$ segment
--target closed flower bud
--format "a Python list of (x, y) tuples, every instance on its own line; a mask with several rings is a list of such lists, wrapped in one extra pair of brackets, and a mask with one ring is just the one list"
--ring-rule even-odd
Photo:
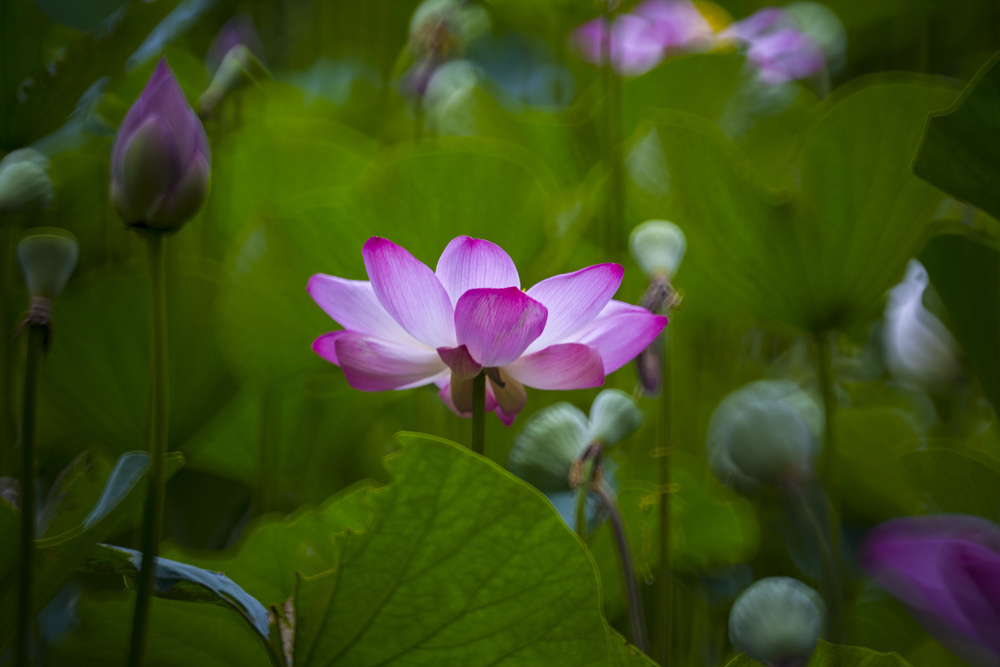
[(762, 484), (781, 486), (793, 483), (811, 475), (814, 461), (820, 446), (816, 435), (822, 425), (822, 414), (819, 407), (806, 393), (790, 382), (765, 380), (752, 383), (730, 394), (717, 406), (709, 424), (707, 445), (710, 467), (721, 482), (749, 493)]
[(763, 664), (775, 667), (806, 667), (824, 626), (826, 612), (825, 605), (817, 592), (799, 581), (786, 577), (769, 577), (755, 582), (738, 597), (731, 610), (729, 620), (729, 637), (734, 647)]
[(38, 228), (29, 230), (20, 242), (17, 249), (19, 263), (25, 282), (32, 297), (41, 297), (51, 300), (60, 294), (77, 264), (79, 251), (77, 240), (70, 232), (56, 228)]
[(268, 72), (260, 60), (244, 45), (238, 44), (229, 51), (216, 71), (209, 86), (199, 99), (199, 108), (203, 116), (211, 115), (222, 101), (230, 94), (269, 76)]
[(934, 393), (948, 393), (963, 373), (958, 358), (958, 345), (945, 325), (923, 306), (922, 298), (929, 281), (925, 268), (916, 260), (910, 260), (904, 280), (890, 290), (888, 302), (884, 315), (883, 344), (886, 365), (893, 378), (898, 382), (909, 387), (924, 389)]
[(237, 14), (230, 19), (220, 30), (212, 42), (206, 57), (206, 66), (211, 75), (215, 75), (221, 67), (226, 56), (237, 46), (242, 46), (257, 60), (262, 63), (265, 61), (263, 45), (255, 27), (252, 17), (246, 14)]
[(31, 213), (43, 210), (51, 203), (53, 196), (52, 184), (47, 172), (49, 165), (49, 159), (34, 149), (27, 148), (13, 151), (4, 157), (0, 164), (0, 213)]
[(515, 441), (509, 455), (508, 469), (516, 475), (542, 491), (560, 491), (569, 489), (569, 475), (573, 465), (581, 456), (589, 443), (587, 418), (580, 410), (567, 403), (557, 403), (532, 415)]
[(620, 390), (614, 389), (608, 389), (601, 392), (593, 402), (590, 413), (590, 421), (589, 440), (598, 442), (607, 448), (614, 445), (638, 429), (642, 421), (642, 413), (630, 395)]
[(662, 220), (651, 220), (641, 224), (634, 229), (630, 237), (630, 251), (644, 274), (650, 277), (659, 274), (666, 274), (669, 279), (674, 276), (684, 256), (686, 249), (686, 239), (681, 229), (672, 223)]
[(210, 156), (207, 138), (202, 124), (186, 100), (165, 59), (161, 60), (142, 94), (127, 114), (120, 128), (113, 148), (111, 198), (114, 205), (127, 224), (138, 228), (171, 231), (178, 229), (197, 212), (206, 197), (210, 175)]

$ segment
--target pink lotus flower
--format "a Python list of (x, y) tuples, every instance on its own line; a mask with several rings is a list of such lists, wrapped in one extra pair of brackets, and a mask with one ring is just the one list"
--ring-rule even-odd
[(760, 10), (749, 17), (733, 24), (720, 34), (722, 38), (734, 38), (746, 45), (748, 59), (757, 69), (760, 82), (769, 85), (776, 85), (811, 76), (821, 71), (826, 65), (826, 58), (821, 46), (801, 30), (798, 20), (790, 13), (779, 8), (770, 7)]
[(713, 32), (708, 22), (693, 4), (687, 0), (647, 0), (634, 8), (634, 12), (617, 16), (612, 23), (609, 36), (604, 17), (597, 18), (577, 28), (570, 37), (571, 46), (587, 61), (598, 65), (602, 64), (605, 54), (605, 39), (610, 39), (609, 47), (612, 66), (619, 75), (638, 76), (652, 69), (671, 53), (704, 51), (712, 47)]
[(482, 372), (487, 375), (486, 407), (509, 426), (526, 403), (525, 386), (543, 389), (566, 390), (601, 386), (606, 376), (632, 359), (658, 335), (668, 321), (639, 307), (612, 300), (624, 274), (620, 264), (603, 264), (552, 277), (522, 292), (515, 264), (501, 248), (490, 242), (463, 236), (450, 241), (433, 271), (400, 246), (378, 236), (368, 240), (362, 252), (370, 283), (321, 274), (312, 275), (307, 290), (316, 303), (345, 329), (320, 336), (312, 346), (319, 355), (342, 368), (350, 386), (365, 391), (404, 389), (436, 383), (446, 404), (460, 416), (472, 415), (472, 379)]
[(1000, 665), (1000, 582), (1000, 526), (983, 518), (961, 515), (939, 515), (894, 519), (878, 526), (868, 535), (861, 553), (862, 564), (877, 583), (905, 603), (926, 629), (973, 665)]

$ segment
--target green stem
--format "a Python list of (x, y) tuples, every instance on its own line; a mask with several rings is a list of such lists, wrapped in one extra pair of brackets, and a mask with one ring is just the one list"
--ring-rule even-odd
[(141, 547), (142, 557), (132, 631), (128, 665), (132, 667), (140, 667), (144, 662), (154, 575), (154, 564), (160, 540), (165, 492), (165, 463), (168, 435), (168, 379), (167, 318), (164, 234), (150, 230), (148, 240), (151, 297), (150, 322), (150, 469), (148, 495), (144, 511)]
[(606, 484), (600, 483), (593, 488), (600, 498), (607, 512), (612, 523), (613, 531), (619, 553), (623, 574), (625, 580), (628, 603), (630, 625), (633, 644), (643, 652), (648, 653), (648, 645), (642, 601), (634, 571), (631, 552), (621, 517), (615, 499)]
[(35, 456), (34, 449), (36, 394), (38, 367), (43, 355), (46, 325), (33, 323), (29, 328), (24, 376), (21, 449), (22, 457), (20, 495), (21, 495), (20, 583), (17, 620), (18, 628), (15, 652), (15, 664), (21, 667), (28, 664), (32, 632), (34, 626), (33, 599), (33, 544), (35, 537)]
[(832, 350), (830, 344), (830, 333), (816, 333), (816, 340), (819, 359), (819, 381), (822, 393), (824, 412), (824, 445), (820, 462), (820, 475), (828, 496), (828, 543), (831, 556), (830, 567), (830, 588), (827, 602), (829, 615), (830, 642), (840, 645), (843, 641), (842, 610), (842, 597), (843, 567), (841, 557), (840, 495), (835, 431), (834, 426), (836, 403), (832, 370)]
[(485, 372), (482, 372), (473, 379), (473, 418), (472, 451), (480, 455), (485, 455), (485, 432), (486, 376)]
[(659, 507), (659, 557), (654, 614), (654, 626), (657, 639), (656, 661), (663, 666), (670, 664), (672, 641), (672, 617), (673, 585), (671, 538), (671, 448), (672, 404), (672, 371), (669, 352), (669, 346), (665, 341), (663, 351), (663, 364), (660, 397), (660, 417), (657, 430), (658, 446), (655, 453), (658, 459)]
[(614, 11), (609, 0), (605, 14), (605, 23), (602, 42), (602, 84), (605, 95), (605, 157), (608, 177), (604, 232), (606, 248), (613, 259), (617, 259), (619, 252), (619, 234), (623, 224), (624, 194), (624, 178), (621, 155), (621, 107), (622, 99), (621, 80), (615, 73), (612, 62), (611, 43), (611, 29), (614, 18)]
[(20, 230), (19, 225), (8, 215), (6, 220), (0, 221), (3, 228), (0, 234), (0, 310), (0, 372), (3, 376), (0, 380), (0, 475), (12, 474), (16, 468), (15, 445), (16, 433), (13, 411), (14, 381), (14, 347), (10, 339), (13, 323), (11, 289), (15, 279), (14, 266), (16, 266), (16, 247)]

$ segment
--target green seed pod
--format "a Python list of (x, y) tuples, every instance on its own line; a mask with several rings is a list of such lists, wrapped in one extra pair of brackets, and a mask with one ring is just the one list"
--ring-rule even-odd
[(0, 213), (31, 213), (43, 210), (50, 204), (53, 198), (52, 184), (47, 172), (50, 163), (47, 157), (34, 149), (26, 148), (13, 151), (4, 157), (0, 164)]
[(608, 389), (601, 392), (593, 402), (590, 413), (590, 441), (596, 441), (607, 447), (613, 446), (638, 429), (641, 424), (643, 415), (630, 395), (618, 389)]
[(17, 250), (19, 262), (25, 282), (32, 297), (42, 297), (50, 300), (56, 298), (61, 292), (77, 264), (79, 252), (78, 243), (72, 234), (64, 230), (56, 228), (35, 228), (28, 231), (19, 243)]
[(729, 638), (734, 647), (756, 660), (767, 665), (787, 667), (803, 667), (808, 664), (811, 655), (816, 646), (825, 621), (826, 608), (817, 591), (794, 579), (786, 577), (769, 577), (756, 582), (743, 591), (734, 603), (729, 616)]
[(587, 418), (581, 411), (567, 403), (557, 403), (532, 415), (516, 439), (509, 455), (508, 469), (516, 475), (542, 491), (562, 491), (570, 488), (568, 479), (573, 464), (583, 453), (589, 443)]
[(749, 384), (730, 394), (716, 408), (709, 425), (707, 446), (710, 466), (720, 481), (748, 493), (755, 491), (760, 484), (783, 485), (810, 475), (820, 446), (817, 434), (822, 425), (822, 414), (819, 407), (806, 393), (790, 382), (765, 380)]
[(672, 278), (678, 269), (686, 250), (686, 240), (682, 231), (673, 223), (662, 220), (651, 220), (641, 224), (634, 229), (630, 237), (630, 251), (643, 272), (648, 277), (663, 273)]

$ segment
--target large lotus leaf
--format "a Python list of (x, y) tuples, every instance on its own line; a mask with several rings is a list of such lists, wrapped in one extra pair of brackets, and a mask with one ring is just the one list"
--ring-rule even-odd
[(996, 521), (1000, 512), (1000, 462), (961, 443), (944, 440), (934, 440), (927, 449), (906, 454), (900, 459), (904, 468), (911, 475), (915, 485), (925, 493), (933, 513), (952, 514), (972, 514)]
[[(881, 653), (863, 647), (847, 646), (838, 646), (820, 640), (809, 661), (807, 667), (910, 667), (910, 663), (905, 660), (897, 653)], [(742, 653), (741, 654), (727, 664), (727, 667), (756, 667), (762, 664)]]
[[(150, 457), (144, 452), (129, 452), (120, 457), (111, 471), (95, 504), (81, 521), (64, 532), (35, 541), (35, 554), (34, 607), (40, 610), (67, 583), (97, 543), (107, 538), (123, 519), (143, 504), (146, 497), (145, 480)], [(16, 551), (12, 546), (18, 544), (20, 525), (16, 513), (5, 502), (0, 504), (0, 540), (11, 547), (1, 550), (8, 556), (0, 560), (0, 609), (12, 610), (16, 598), (18, 575)], [(14, 623), (0, 624), (0, 653), (8, 646), (15, 629)], [(179, 469), (183, 461), (179, 454), (172, 454), (167, 457), (165, 473), (168, 477)]]
[(432, 267), (451, 238), (463, 234), (490, 240), (504, 247), (521, 269), (522, 281), (527, 286), (534, 282), (529, 262), (544, 248), (552, 223), (552, 181), (545, 168), (519, 149), (497, 142), (462, 138), (401, 146), (381, 154), (348, 195), (339, 202), (323, 195), (298, 200), (275, 216), (262, 216), (252, 221), (228, 260), (229, 274), (220, 303), (218, 323), (227, 358), (245, 375), (269, 378), (287, 377), (305, 369), (322, 368), (324, 363), (309, 349), (314, 338), (338, 327), (309, 298), (304, 289), (311, 274), (322, 273), (357, 279), (366, 278), (361, 250), (367, 238), (380, 235), (401, 245)]
[(430, 436), (401, 434), (402, 451), (384, 461), (394, 481), (368, 497), (373, 519), (363, 533), (348, 532), (339, 542), (340, 560), (335, 570), (317, 577), (300, 577), (294, 598), (296, 622), (294, 656), (296, 665), (358, 664), (460, 665), (473, 664), (617, 664), (621, 641), (609, 633), (601, 614), (600, 591), (593, 562), (585, 549), (538, 492), (491, 463), (458, 446)]
[(306, 506), (284, 519), (273, 513), (259, 518), (247, 530), (239, 543), (221, 552), (199, 552), (191, 550), (163, 549), (163, 556), (209, 570), (224, 572), (245, 591), (266, 606), (279, 605), (286, 601), (294, 591), (297, 572), (309, 576), (326, 572), (337, 563), (338, 550), (333, 541), (334, 535), (350, 529), (360, 533), (369, 521), (370, 513), (361, 503), (374, 487), (369, 483), (360, 483), (332, 497), (320, 507)]
[(853, 407), (836, 412), (835, 426), (838, 442), (839, 474), (845, 514), (863, 519), (873, 524), (895, 516), (919, 513), (923, 500), (923, 493), (898, 462), (900, 457), (915, 451), (924, 445), (903, 412), (885, 407)]
[[(93, 274), (76, 281), (54, 309), (56, 341), (40, 372), (39, 440), (43, 447), (76, 454), (84, 443), (115, 455), (142, 446), (147, 442), (148, 399), (149, 289), (147, 273), (137, 265)], [(226, 368), (210, 330), (217, 281), (216, 264), (187, 261), (172, 263), (168, 275), (168, 337), (170, 368), (170, 448), (178, 449), (235, 394), (236, 384)]]
[[(179, 665), (196, 665), (200, 667), (273, 667), (266, 650), (253, 630), (232, 611), (213, 605), (154, 598), (151, 608), (145, 664), (151, 667), (175, 667)], [(46, 656), (51, 663), (90, 667), (121, 664), (128, 654), (130, 632), (134, 610), (134, 595), (109, 595), (105, 592), (84, 593), (80, 600), (78, 610), (79, 625)]]
[(281, 210), (292, 200), (309, 194), (324, 193), (333, 200), (339, 190), (350, 187), (362, 173), (375, 153), (375, 143), (356, 131), (333, 120), (332, 105), (321, 100), (305, 105), (300, 93), (293, 87), (270, 81), (265, 86), (251, 90), (241, 102), (240, 124), (233, 130), (224, 129), (222, 121), (210, 121), (207, 126), (214, 151), (211, 195), (206, 202), (206, 211), (199, 225), (209, 228), (201, 232), (212, 237), (220, 248), (227, 248), (233, 238), (252, 216)]
[(913, 170), (917, 175), (955, 197), (975, 205), (1000, 220), (1000, 189), (996, 186), (1000, 179), (1000, 68), (1000, 53), (997, 53), (983, 66), (954, 103), (942, 112), (933, 114), (927, 121), (924, 137), (913, 165)]
[(688, 303), (712, 303), (715, 308), (728, 306), (808, 331), (845, 328), (864, 322), (877, 311), (885, 290), (893, 284), (924, 237), (932, 206), (938, 197), (933, 188), (911, 175), (906, 157), (917, 142), (924, 115), (950, 101), (951, 91), (916, 77), (877, 77), (847, 87), (817, 109), (817, 116), (783, 190), (768, 189), (738, 147), (705, 120), (677, 112), (665, 112), (640, 130), (627, 160), (637, 210), (646, 218), (668, 218), (681, 226), (687, 236), (688, 253), (685, 265)]
[(931, 240), (920, 257), (936, 290), (949, 314), (953, 332), (976, 372), (985, 394), (996, 411), (1000, 411), (1000, 321), (1000, 263), (995, 242), (968, 236), (944, 235)]

